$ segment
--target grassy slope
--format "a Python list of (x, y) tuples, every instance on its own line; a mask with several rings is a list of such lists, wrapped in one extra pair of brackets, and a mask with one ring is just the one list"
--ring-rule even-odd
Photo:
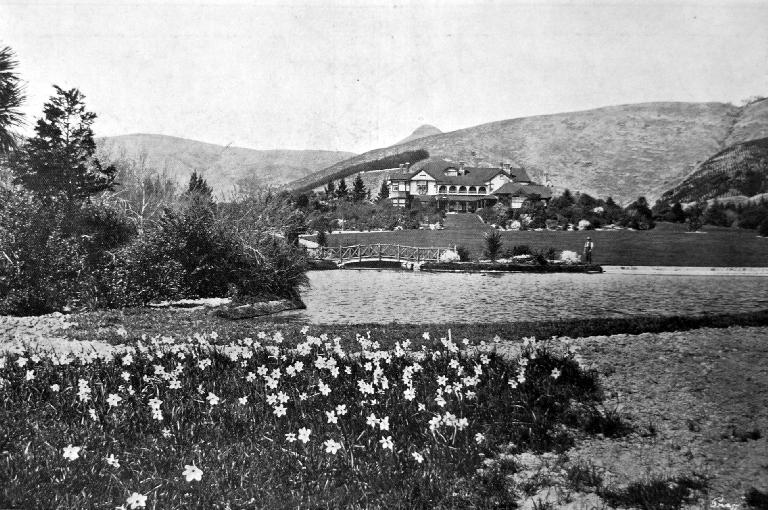
[(316, 179), (352, 165), (409, 150), (424, 148), (432, 155), (463, 159), (476, 164), (497, 165), (501, 159), (512, 160), (530, 169), (532, 178), (540, 181), (547, 170), (556, 189), (568, 188), (604, 197), (611, 196), (624, 204), (642, 194), (653, 201), (693, 171), (697, 164), (730, 144), (768, 136), (768, 108), (761, 102), (742, 108), (720, 103), (653, 103), (616, 106), (584, 111), (506, 120), (427, 137), (403, 144), (371, 151), (336, 164), (322, 171), (291, 183), (292, 187), (304, 186)]
[[(757, 237), (755, 231), (709, 227), (701, 234), (686, 233), (684, 225), (660, 224), (656, 229), (647, 231), (537, 232), (502, 232), (504, 248), (526, 244), (535, 249), (553, 247), (558, 250), (580, 251), (587, 236), (591, 236), (595, 244), (594, 262), (603, 265), (640, 265), (726, 267), (759, 267), (768, 265), (768, 239)], [(432, 231), (420, 230), (356, 234), (335, 234), (327, 236), (329, 245), (345, 245), (385, 243), (412, 246), (427, 246), (446, 247), (456, 245), (463, 245), (469, 248), (473, 257), (480, 257), (484, 249), (483, 232), (487, 227), (477, 229)]]
[[(668, 203), (680, 202), (685, 203), (734, 196), (750, 197), (768, 191), (768, 138), (763, 138), (731, 146), (713, 156), (703, 163), (680, 184), (663, 195), (662, 199)], [(759, 182), (749, 183), (746, 178), (747, 171), (762, 176)]]
[(148, 158), (147, 165), (164, 171), (185, 183), (193, 170), (201, 171), (210, 184), (218, 191), (227, 191), (241, 179), (249, 178), (272, 184), (283, 184), (350, 157), (354, 153), (313, 150), (257, 150), (235, 147), (227, 147), (181, 138), (150, 134), (133, 134), (99, 139), (100, 149), (114, 158), (124, 157), (135, 158), (146, 152)]

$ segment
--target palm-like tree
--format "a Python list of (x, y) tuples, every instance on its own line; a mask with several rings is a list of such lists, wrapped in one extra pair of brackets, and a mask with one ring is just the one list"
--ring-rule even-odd
[(25, 98), (23, 86), (15, 72), (18, 63), (13, 50), (9, 47), (0, 48), (0, 158), (7, 156), (8, 152), (16, 146), (17, 137), (12, 128), (23, 125), (23, 114), (19, 109)]

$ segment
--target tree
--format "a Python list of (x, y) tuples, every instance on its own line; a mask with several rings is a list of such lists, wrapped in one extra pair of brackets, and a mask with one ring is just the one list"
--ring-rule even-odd
[(194, 170), (188, 183), (188, 187), (185, 193), (186, 196), (198, 198), (206, 202), (213, 202), (213, 191), (201, 174), (199, 174)]
[(490, 232), (488, 232), (484, 235), (486, 247), (485, 254), (491, 261), (495, 261), (499, 254), (501, 250), (503, 242), (502, 241), (501, 235), (498, 231), (494, 230)]
[(16, 176), (16, 181), (40, 196), (48, 198), (62, 196), (70, 202), (81, 202), (100, 192), (112, 189), (116, 169), (112, 165), (104, 169), (95, 155), (96, 147), (91, 126), (97, 116), (93, 113), (86, 111), (84, 101), (85, 96), (77, 89), (64, 90), (55, 85), (56, 94), (44, 106), (44, 117), (38, 120), (35, 129), (36, 135), (27, 142), (13, 162), (12, 167)]
[(344, 178), (341, 178), (338, 185), (336, 189), (336, 197), (341, 198), (346, 198), (348, 195), (348, 189)]
[(334, 180), (332, 180), (327, 183), (327, 185), (325, 189), (326, 195), (328, 198), (332, 198), (335, 194), (335, 185), (333, 181)]
[(21, 126), (23, 122), (23, 114), (19, 109), (25, 99), (22, 86), (15, 72), (18, 63), (15, 59), (15, 55), (10, 47), (5, 47), (0, 50), (0, 158), (4, 158), (17, 144), (17, 136), (11, 129)]
[(378, 201), (386, 200), (389, 196), (389, 187), (386, 180), (383, 180), (381, 184), (381, 185), (378, 196)]
[(675, 202), (672, 207), (670, 214), (671, 221), (677, 223), (684, 223), (686, 218), (685, 213), (680, 203), (681, 202)]
[(325, 231), (325, 230), (320, 229), (322, 230), (318, 230), (318, 232), (316, 236), (316, 240), (317, 244), (321, 247), (326, 247), (327, 245), (327, 235)]
[(353, 186), (351, 195), (354, 202), (360, 202), (366, 199), (366, 188), (364, 183), (360, 174), (357, 174), (353, 182)]

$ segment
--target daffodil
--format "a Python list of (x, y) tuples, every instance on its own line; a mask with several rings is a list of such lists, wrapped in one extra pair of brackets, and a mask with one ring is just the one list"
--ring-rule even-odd
[(107, 399), (107, 403), (108, 403), (110, 407), (117, 406), (122, 399), (123, 398), (118, 395), (113, 393), (110, 393)]
[(105, 460), (106, 460), (107, 464), (113, 467), (117, 468), (121, 467), (119, 461), (115, 458), (114, 454), (110, 454)]
[(133, 492), (126, 501), (129, 509), (133, 509), (142, 508), (146, 507), (147, 496), (140, 494), (136, 492)]
[(185, 468), (182, 474), (185, 478), (187, 482), (196, 481), (201, 481), (202, 476), (203, 472), (197, 467), (193, 465), (185, 465)]
[(386, 449), (393, 450), (393, 445), (392, 436), (388, 436), (386, 437), (382, 437), (379, 441), (382, 446), (382, 448)]
[(303, 443), (307, 443), (310, 439), (311, 430), (307, 428), (301, 428), (300, 427), (298, 436), (299, 440), (303, 442)]
[(336, 454), (337, 451), (342, 447), (341, 443), (339, 443), (332, 439), (329, 439), (324, 442), (326, 448), (325, 449), (326, 453)]
[(79, 457), (79, 453), (82, 447), (77, 447), (70, 444), (63, 449), (63, 456), (70, 461), (76, 460)]

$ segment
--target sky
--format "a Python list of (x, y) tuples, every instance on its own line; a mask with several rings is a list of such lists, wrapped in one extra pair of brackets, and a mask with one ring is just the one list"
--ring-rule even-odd
[(26, 84), (28, 132), (53, 91), (52, 85), (78, 88), (85, 94), (87, 107), (99, 116), (94, 126), (97, 137), (134, 133), (156, 133), (257, 149), (321, 149), (360, 152), (393, 144), (424, 123), (449, 131), (503, 119), (649, 101), (738, 102), (755, 95), (768, 96), (768, 2), (551, 1), (545, 2), (479, 1), (250, 1), (0, 0), (0, 45), (12, 47), (20, 61), (18, 72)]

